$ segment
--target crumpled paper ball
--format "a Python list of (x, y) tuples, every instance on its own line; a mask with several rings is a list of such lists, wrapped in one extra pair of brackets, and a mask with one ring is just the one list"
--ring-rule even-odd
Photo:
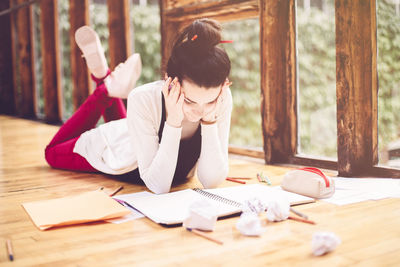
[(188, 215), (183, 222), (183, 226), (187, 228), (192, 228), (201, 230), (206, 231), (212, 231), (214, 230), (218, 215), (218, 211), (216, 207), (207, 201), (205, 200), (197, 200), (192, 203), (189, 207), (188, 211)]
[(269, 221), (281, 221), (285, 220), (289, 217), (290, 209), (290, 205), (288, 201), (286, 199), (282, 198), (283, 199), (277, 199), (268, 203), (268, 207), (267, 209), (266, 216)]
[(245, 201), (242, 205), (242, 212), (244, 213), (249, 212), (253, 212), (258, 215), (266, 210), (266, 206), (260, 199), (256, 198), (252, 198)]
[(236, 224), (236, 228), (244, 235), (249, 236), (260, 236), (264, 231), (262, 227), (261, 226), (261, 221), (257, 214), (253, 212), (246, 212), (242, 213), (239, 219)]
[(313, 234), (312, 241), (312, 251), (315, 256), (320, 256), (326, 253), (333, 251), (341, 242), (340, 238), (335, 234), (332, 232), (317, 232)]

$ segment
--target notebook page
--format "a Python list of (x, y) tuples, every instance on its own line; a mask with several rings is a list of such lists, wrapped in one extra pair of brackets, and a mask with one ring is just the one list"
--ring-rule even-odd
[(247, 200), (253, 198), (257, 197), (259, 199), (265, 204), (275, 199), (285, 198), (292, 205), (314, 202), (315, 200), (312, 198), (293, 193), (279, 189), (279, 187), (272, 187), (264, 185), (258, 184), (249, 184), (247, 185), (242, 185), (231, 187), (220, 188), (210, 189), (205, 189), (205, 191), (242, 203)]
[(215, 201), (200, 194), (191, 189), (183, 190), (159, 195), (153, 194), (139, 198), (131, 199), (125, 199), (126, 202), (138, 210), (150, 219), (157, 223), (166, 224), (180, 224), (187, 217), (190, 205), (197, 200), (207, 201), (216, 207), (218, 211), (219, 217), (233, 214), (240, 211), (240, 208), (235, 207), (221, 202)]

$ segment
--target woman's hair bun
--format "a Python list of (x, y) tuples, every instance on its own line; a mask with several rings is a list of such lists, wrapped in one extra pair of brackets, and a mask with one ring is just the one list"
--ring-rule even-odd
[(176, 40), (178, 41), (174, 44), (185, 50), (190, 50), (194, 53), (198, 55), (202, 55), (212, 49), (221, 42), (221, 27), (217, 21), (211, 19), (203, 18), (194, 21), (190, 26), (185, 29), (184, 33), (180, 36), (181, 40)]
[(172, 48), (170, 57), (168, 60), (166, 68), (167, 75), (171, 77), (178, 77), (181, 82), (183, 78), (189, 79), (200, 86), (207, 87), (212, 87), (221, 85), (229, 75), (230, 69), (230, 60), (224, 49), (218, 46), (221, 40), (221, 33), (222, 29), (220, 25), (216, 20), (204, 18), (196, 20), (182, 30), (176, 38)]

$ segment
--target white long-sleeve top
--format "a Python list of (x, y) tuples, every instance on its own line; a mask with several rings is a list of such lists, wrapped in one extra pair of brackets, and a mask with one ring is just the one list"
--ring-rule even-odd
[[(162, 117), (162, 88), (164, 81), (158, 81), (135, 88), (128, 97), (128, 103), (127, 118), (109, 122), (82, 134), (75, 144), (74, 151), (86, 158), (93, 167), (102, 172), (110, 174), (124, 174), (139, 167), (140, 177), (151, 191), (155, 193), (164, 193), (169, 192), (176, 167), (181, 137), (182, 128), (171, 127), (165, 121), (160, 143), (158, 133)], [(197, 177), (205, 188), (215, 187), (224, 180), (228, 172), (228, 147), (230, 122), (232, 107), (232, 97), (229, 89), (227, 96), (224, 101), (216, 124), (205, 125), (201, 124), (201, 150), (197, 165)]]

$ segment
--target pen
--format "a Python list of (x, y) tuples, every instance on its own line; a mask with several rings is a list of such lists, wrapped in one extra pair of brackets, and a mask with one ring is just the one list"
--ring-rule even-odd
[(195, 234), (205, 238), (218, 244), (223, 245), (223, 242), (214, 238), (211, 237), (205, 234), (198, 230), (190, 228), (185, 228), (189, 231)]
[(246, 182), (234, 179), (230, 178), (226, 178), (226, 180), (233, 182), (244, 184), (246, 184)]
[(12, 240), (8, 239), (6, 241), (7, 250), (10, 262), (11, 261), (15, 260), (14, 259), (12, 247), (11, 241)]
[(305, 219), (308, 219), (308, 216), (303, 213), (300, 212), (296, 210), (291, 207), (290, 206), (290, 211), (299, 216)]
[(301, 222), (312, 224), (317, 224), (313, 221), (304, 219), (296, 217), (290, 216), (287, 218), (289, 219)]
[(110, 194), (110, 196), (114, 196), (115, 195), (124, 188), (122, 187), (124, 186), (119, 186), (121, 187), (118, 187), (115, 191)]

